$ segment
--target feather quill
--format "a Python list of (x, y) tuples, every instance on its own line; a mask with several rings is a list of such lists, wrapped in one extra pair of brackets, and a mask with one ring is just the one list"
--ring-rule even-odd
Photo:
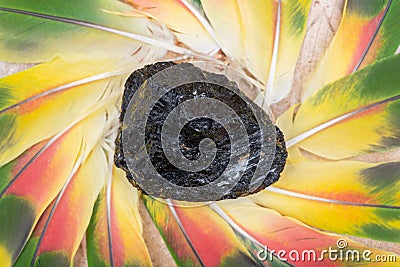
[[(400, 96), (398, 88), (399, 77), (396, 73), (400, 68), (400, 55), (395, 55), (348, 76), (327, 86), (300, 106), (293, 121), (293, 109), (288, 111), (286, 115), (282, 116), (278, 123), (285, 133), (288, 140), (289, 150), (293, 152), (289, 157), (294, 161), (299, 147), (320, 157), (333, 160), (343, 159), (362, 154), (389, 151), (398, 148), (400, 133), (400, 126), (398, 122), (398, 111), (400, 107)], [(340, 135), (340, 141), (333, 143), (328, 140), (333, 140)], [(316, 114), (311, 118), (308, 114)]]
[(190, 50), (176, 46), (173, 42), (173, 35), (166, 29), (152, 22), (142, 18), (125, 18), (109, 13), (104, 10), (127, 11), (130, 7), (117, 1), (110, 1), (106, 0), (98, 1), (89, 0), (71, 3), (66, 10), (63, 4), (57, 1), (36, 2), (33, 4), (29, 1), (5, 1), (0, 4), (1, 23), (0, 28), (0, 56), (4, 61), (13, 62), (41, 62), (49, 60), (60, 54), (72, 61), (76, 61), (89, 58), (103, 58), (128, 57), (135, 54), (139, 47), (146, 47), (152, 50), (153, 57), (163, 57), (167, 50), (182, 54), (193, 54)]
[(207, 206), (189, 207), (180, 207), (178, 202), (163, 203), (149, 197), (144, 197), (145, 204), (153, 220), (167, 244), (177, 264), (181, 266), (242, 266), (257, 265), (257, 259), (251, 256), (246, 249), (236, 237), (230, 226)]
[[(146, 1), (140, 0), (126, 0), (126, 2), (133, 6), (135, 9), (127, 14), (126, 15), (132, 14), (132, 16), (136, 16), (141, 15), (147, 17), (153, 18), (164, 24), (174, 32), (177, 39), (189, 47), (193, 50), (202, 54), (211, 55), (215, 54), (219, 49), (218, 43), (216, 39), (215, 34), (212, 29), (207, 20), (201, 12), (200, 5), (196, 8), (194, 3), (190, 0), (169, 0), (165, 1), (155, 0)], [(191, 34), (196, 31), (196, 35)]]
[(88, 262), (89, 266), (151, 266), (151, 260), (142, 236), (142, 224), (138, 209), (138, 202), (139, 198), (137, 190), (130, 186), (123, 171), (111, 166), (112, 172), (105, 186), (101, 192), (96, 203), (93, 215), (88, 229), (87, 238)]
[[(125, 75), (111, 63), (97, 66), (94, 62), (82, 62), (69, 64), (61, 60), (57, 59), (51, 62), (42, 64), (22, 72), (0, 79), (0, 94), (4, 95), (0, 104), (0, 138), (0, 166), (5, 164), (33, 145), (56, 134), (64, 129), (67, 125), (80, 120), (88, 114), (101, 107), (111, 98), (117, 98), (123, 90), (115, 85), (120, 83)], [(56, 84), (52, 79), (43, 79), (44, 76), (57, 78)], [(27, 130), (30, 134), (26, 135)], [(97, 88), (105, 88), (100, 90)]]
[(333, 40), (321, 61), (318, 67), (308, 80), (304, 84), (302, 96), (303, 100), (314, 93), (327, 84), (343, 77), (384, 58), (395, 54), (397, 47), (400, 42), (400, 33), (397, 26), (397, 20), (400, 14), (400, 2), (389, 0), (372, 2), (367, 6), (363, 1), (355, 0), (348, 0), (340, 26)]
[(307, 16), (312, 1), (244, 1), (222, 0), (214, 1), (202, 0), (202, 5), (225, 54), (229, 56), (235, 66), (243, 69), (265, 85), (260, 89), (265, 90), (264, 105), (268, 103), (274, 103), (286, 96), (290, 89), (297, 58), (300, 51), (301, 43), (304, 36)]
[[(249, 199), (244, 198), (236, 201), (229, 200), (211, 204), (212, 209), (229, 223), (235, 232), (244, 237), (242, 238), (253, 245), (249, 247), (249, 252), (262, 259), (265, 258), (272, 264), (295, 266), (321, 266), (321, 264), (329, 266), (342, 266), (342, 265), (332, 261), (324, 251), (336, 247), (336, 242), (346, 237), (321, 232), (311, 228), (296, 220), (281, 215), (275, 211), (256, 205)], [(349, 240), (346, 249), (359, 251), (360, 255), (367, 247)], [(373, 253), (384, 255), (389, 255), (391, 253), (376, 249)], [(361, 259), (364, 265), (368, 265), (370, 263)], [(284, 255), (278, 251), (286, 251)]]
[[(11, 179), (9, 183), (0, 194), (0, 214), (7, 219), (1, 221), (0, 228), (3, 238), (0, 246), (9, 253), (13, 263), (21, 251), (39, 218), (50, 203), (59, 193), (63, 185), (70, 175), (76, 160), (81, 157), (85, 158), (98, 139), (100, 138), (101, 128), (97, 128), (97, 131), (93, 131), (96, 125), (100, 125), (104, 119), (104, 115), (94, 114), (68, 130), (65, 133), (58, 135), (52, 140), (41, 150)], [(13, 215), (7, 214), (10, 209), (18, 210)], [(81, 150), (83, 142), (85, 149)], [(36, 180), (31, 178), (36, 176)]]

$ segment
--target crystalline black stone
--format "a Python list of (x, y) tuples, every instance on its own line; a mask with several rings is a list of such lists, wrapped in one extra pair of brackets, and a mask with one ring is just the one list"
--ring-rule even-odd
[[(122, 126), (125, 114), (131, 99), (136, 92), (140, 86), (144, 82), (156, 73), (174, 65), (176, 65), (172, 62), (159, 62), (151, 65), (147, 65), (143, 68), (137, 70), (132, 73), (126, 81), (122, 101), (120, 119), (120, 126)], [(129, 181), (136, 185), (133, 178), (128, 169), (127, 165), (123, 151), (122, 142), (122, 130), (119, 126), (118, 134), (115, 143), (116, 146), (115, 151), (114, 161), (116, 166), (124, 170)]]
[[(199, 142), (205, 138), (211, 139), (216, 145), (217, 150), (216, 158), (206, 170), (194, 173), (189, 173), (178, 169), (169, 163), (160, 147), (148, 145), (160, 141), (160, 128), (155, 124), (147, 124), (146, 131), (146, 146), (151, 147), (148, 151), (154, 167), (163, 177), (177, 185), (193, 187), (205, 185), (217, 178), (225, 169), (230, 152), (230, 144), (229, 137), (222, 127), (212, 120), (206, 119), (199, 119), (187, 124), (181, 131), (180, 142), (180, 150), (185, 157), (195, 161), (199, 156)], [(257, 153), (260, 147), (260, 131), (255, 118), (243, 105), (243, 101), (233, 92), (238, 90), (236, 83), (230, 81), (223, 75), (203, 72), (203, 74), (212, 78), (232, 89), (232, 94), (221, 86), (198, 82), (180, 86), (170, 91), (160, 99), (154, 107), (151, 116), (156, 121), (164, 120), (170, 111), (176, 106), (193, 97), (193, 93), (198, 97), (206, 97), (219, 99), (229, 103), (230, 107), (237, 111), (240, 110), (240, 119), (249, 126), (246, 130), (249, 137), (250, 151), (249, 167), (236, 185), (232, 188), (230, 192), (223, 195), (220, 199), (236, 198), (250, 194), (249, 188), (253, 173), (260, 157)], [(175, 65), (173, 62), (159, 62), (134, 71), (127, 80), (121, 106), (120, 125), (116, 142), (115, 162), (116, 166), (124, 170), (129, 181), (142, 192), (146, 193), (137, 183), (128, 169), (122, 146), (122, 126), (127, 109), (133, 96), (142, 84), (156, 73)], [(250, 193), (257, 192), (277, 181), (285, 165), (287, 154), (283, 134), (276, 126), (276, 148), (270, 171), (265, 173), (262, 184)], [(185, 62), (189, 72), (192, 68), (196, 72), (197, 68)]]

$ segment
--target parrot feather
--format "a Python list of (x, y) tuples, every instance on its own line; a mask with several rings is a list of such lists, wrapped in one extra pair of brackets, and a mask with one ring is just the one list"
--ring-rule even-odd
[[(104, 114), (95, 113), (79, 123), (65, 131), (66, 132), (56, 136), (45, 146), (11, 179), (9, 183), (0, 194), (0, 213), (5, 219), (0, 222), (0, 230), (3, 234), (0, 240), (0, 246), (7, 251), (13, 262), (15, 261), (32, 232), (34, 226), (37, 222), (41, 215), (50, 203), (58, 194), (67, 180), (74, 172), (76, 168), (78, 159), (85, 159), (92, 148), (99, 139), (101, 135), (102, 129), (98, 127), (104, 122)], [(18, 210), (9, 215), (10, 209)], [(31, 178), (36, 176), (36, 180)], [(94, 132), (93, 129), (99, 129)]]
[(142, 223), (139, 212), (138, 207), (139, 196), (137, 190), (132, 187), (126, 179), (123, 171), (115, 167), (111, 167), (111, 172), (108, 181), (97, 199), (87, 235), (87, 240), (88, 262), (89, 266), (152, 266), (150, 257), (142, 236)]
[(400, 33), (396, 23), (400, 13), (400, 2), (391, 0), (379, 1), (365, 5), (365, 1), (355, 0), (348, 0), (346, 4), (344, 15), (338, 30), (330, 46), (326, 52), (317, 69), (312, 75), (308, 81), (305, 81), (302, 98), (305, 99), (321, 88), (325, 85), (343, 77), (384, 58), (389, 56), (394, 55), (400, 41)]
[[(131, 10), (131, 6), (115, 1), (104, 0), (100, 1), (88, 0), (70, 3), (66, 9), (62, 3), (55, 0), (33, 3), (27, 0), (17, 2), (5, 0), (0, 5), (1, 24), (0, 29), (0, 57), (3, 61), (36, 63), (50, 60), (55, 56), (61, 54), (68, 59), (77, 61), (90, 57), (103, 58), (124, 57), (134, 54), (137, 49), (146, 45), (152, 50), (152, 54), (157, 54), (161, 58), (167, 50), (182, 54), (193, 54), (190, 50), (177, 46), (173, 42), (173, 35), (164, 27), (142, 18), (133, 18), (121, 17), (105, 10), (124, 12)], [(67, 47), (67, 43), (72, 44)]]
[[(244, 198), (235, 201), (229, 200), (211, 204), (212, 208), (231, 225), (234, 230), (242, 233), (251, 242), (255, 243), (255, 247), (249, 251), (261, 258), (266, 258), (274, 263), (278, 260), (285, 261), (290, 265), (301, 266), (321, 266), (321, 264), (329, 266), (338, 266), (338, 263), (332, 261), (326, 252), (330, 248), (337, 248), (337, 240), (347, 239), (346, 237), (330, 234), (313, 229), (306, 225), (294, 219), (280, 215), (278, 212), (257, 205), (249, 199)], [(368, 248), (349, 240), (345, 249), (357, 251), (358, 255), (362, 255), (363, 251)], [(383, 255), (391, 255), (391, 253), (376, 249), (372, 253)], [(365, 265), (369, 264), (368, 260), (359, 259)], [(286, 251), (285, 255), (279, 254), (279, 251)], [(370, 266), (375, 266), (371, 263)]]
[[(123, 91), (118, 85), (127, 74), (118, 70), (112, 71), (107, 71), (113, 68), (112, 64), (102, 65), (107, 67), (103, 68), (94, 64), (75, 63), (69, 64), (61, 60), (55, 60), (48, 63), (44, 63), (24, 71), (0, 79), (0, 92), (4, 94), (0, 112), (0, 134), (1, 138), (0, 143), (0, 166), (7, 163), (31, 146), (63, 130), (67, 125), (80, 120), (88, 114), (104, 105), (112, 97), (118, 97)], [(43, 75), (47, 76), (51, 73), (57, 77), (57, 83), (50, 79), (42, 79)], [(30, 136), (25, 135), (29, 128)], [(98, 91), (99, 87), (104, 89)]]
[(214, 30), (222, 49), (233, 61), (234, 65), (245, 70), (266, 86), (266, 103), (273, 103), (278, 101), (288, 93), (291, 85), (297, 57), (300, 51), (302, 40), (304, 36), (308, 12), (312, 1), (251, 1), (221, 0), (215, 1), (201, 0), (202, 6)]
[(183, 266), (240, 266), (259, 265), (258, 260), (250, 255), (247, 250), (236, 237), (234, 233), (227, 223), (215, 213), (207, 206), (188, 207), (180, 206), (179, 202), (172, 201), (168, 203), (164, 203), (149, 197), (144, 197), (144, 203), (153, 220), (167, 244), (169, 249), (178, 265)]
[[(70, 265), (73, 260), (74, 256), (84, 235), (90, 220), (90, 215), (105, 178), (107, 162), (104, 152), (99, 148), (95, 148), (91, 153), (87, 160), (81, 164), (75, 175), (69, 178), (60, 192), (53, 205), (37, 243), (35, 253), (32, 259), (32, 267), (36, 262), (40, 265), (63, 265), (61, 264), (66, 258)], [(81, 214), (86, 216), (72, 217), (66, 221), (64, 216), (69, 213)], [(99, 163), (102, 168), (95, 168)], [(60, 262), (55, 264), (58, 257)]]
[[(294, 151), (288, 156), (295, 161), (295, 156), (300, 148), (323, 158), (334, 160), (343, 159), (366, 153), (388, 151), (398, 148), (400, 137), (400, 127), (398, 117), (400, 107), (399, 76), (396, 74), (400, 67), (400, 55), (395, 55), (363, 69), (349, 76), (328, 85), (311, 97), (298, 108), (295, 116), (292, 108), (287, 115), (282, 117), (278, 123), (284, 131), (290, 151)], [(339, 135), (341, 139), (336, 142), (329, 142), (334, 139)], [(307, 114), (314, 114), (312, 118)]]
[[(174, 32), (177, 39), (192, 49), (203, 54), (213, 55), (219, 50), (219, 46), (217, 44), (215, 35), (209, 23), (202, 13), (200, 7), (196, 7), (195, 3), (189, 0), (166, 0), (168, 1), (156, 0), (145, 1), (143, 0), (126, 0), (126, 2), (135, 8), (133, 15), (141, 14), (148, 17), (153, 18), (162, 23), (163, 23)], [(196, 31), (196, 35), (190, 34)]]
[[(252, 198), (257, 204), (276, 210), (287, 216), (293, 217), (321, 230), (342, 234), (395, 242), (400, 238), (398, 229), (400, 228), (400, 201), (399, 162), (373, 163), (368, 163), (353, 161), (335, 161), (331, 162), (313, 161), (305, 159), (294, 164), (289, 164), (284, 171), (284, 178), (271, 187)], [(341, 218), (339, 223), (333, 218)]]

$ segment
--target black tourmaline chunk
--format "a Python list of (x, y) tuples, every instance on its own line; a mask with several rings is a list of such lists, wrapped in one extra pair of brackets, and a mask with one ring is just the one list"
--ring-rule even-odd
[(118, 135), (115, 143), (116, 147), (115, 156), (114, 160), (117, 167), (123, 169), (126, 173), (126, 175), (130, 182), (136, 185), (133, 178), (128, 169), (127, 165), (123, 151), (122, 142), (122, 131), (121, 126), (122, 126), (125, 114), (131, 99), (141, 85), (148, 79), (156, 73), (174, 65), (176, 65), (172, 62), (159, 62), (152, 65), (148, 65), (141, 69), (136, 70), (130, 75), (125, 84), (125, 88), (122, 100), (121, 112), (120, 117), (120, 126), (118, 131)]
[[(200, 118), (192, 120), (181, 129), (179, 140), (179, 148), (182, 154), (189, 160), (196, 160), (200, 157), (199, 144), (206, 138), (212, 140), (216, 147), (215, 159), (205, 170), (190, 172), (180, 169), (170, 163), (164, 154), (160, 144), (160, 127), (156, 127), (159, 120), (164, 121), (173, 108), (187, 100), (200, 97), (214, 98), (226, 103), (235, 111), (240, 111), (239, 116), (246, 126), (250, 145), (250, 159), (246, 170), (239, 181), (229, 192), (222, 195), (219, 199), (235, 198), (257, 192), (277, 181), (285, 165), (287, 154), (283, 134), (276, 126), (276, 147), (270, 170), (265, 172), (261, 177), (263, 182), (256, 189), (249, 192), (250, 183), (256, 166), (263, 155), (259, 153), (260, 145), (260, 129), (255, 118), (250, 109), (246, 108), (240, 98), (245, 96), (240, 92), (236, 84), (230, 81), (225, 76), (202, 71), (204, 75), (218, 80), (230, 88), (239, 92), (241, 97), (223, 90), (222, 86), (208, 83), (196, 82), (192, 84), (185, 84), (174, 88), (160, 98), (150, 113), (150, 117), (156, 118), (154, 123), (148, 121), (146, 125), (146, 147), (153, 166), (162, 177), (175, 184), (184, 187), (195, 187), (205, 185), (213, 181), (223, 173), (228, 163), (231, 152), (231, 142), (228, 134), (221, 124), (209, 118)], [(155, 74), (177, 64), (171, 62), (159, 62), (134, 71), (126, 81), (122, 102), (120, 121), (120, 126), (116, 140), (115, 165), (125, 171), (127, 177), (132, 184), (146, 194), (145, 190), (138, 185), (128, 168), (123, 150), (122, 139), (122, 125), (131, 99), (143, 83)], [(184, 63), (188, 70), (199, 71), (192, 64)]]

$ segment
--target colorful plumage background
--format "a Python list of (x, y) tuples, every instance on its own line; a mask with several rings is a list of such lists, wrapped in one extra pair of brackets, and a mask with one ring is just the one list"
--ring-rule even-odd
[[(400, 80), (400, 22), (400, 1), (396, 0), (253, 0), (91, 0), (71, 1), (49, 0), (0, 0), (0, 60), (3, 76), (0, 80), (0, 266), (7, 266), (167, 266), (287, 266), (338, 266), (369, 265), (398, 266), (400, 259)], [(125, 173), (113, 166), (114, 142), (118, 127), (119, 108), (124, 82), (132, 71), (147, 64), (168, 59), (179, 62), (185, 60), (204, 60), (227, 64), (244, 72), (252, 83), (254, 100), (268, 110), (285, 135), (290, 156), (280, 181), (258, 194), (245, 198), (215, 202), (205, 206), (188, 208), (169, 205), (140, 194), (125, 178)], [(325, 253), (323, 261), (280, 259), (276, 255), (263, 261), (257, 253), (262, 249), (296, 251), (313, 250), (319, 255), (330, 247), (337, 250), (337, 240), (347, 240), (345, 251), (371, 251), (373, 260), (376, 254), (396, 262), (330, 260)]]

